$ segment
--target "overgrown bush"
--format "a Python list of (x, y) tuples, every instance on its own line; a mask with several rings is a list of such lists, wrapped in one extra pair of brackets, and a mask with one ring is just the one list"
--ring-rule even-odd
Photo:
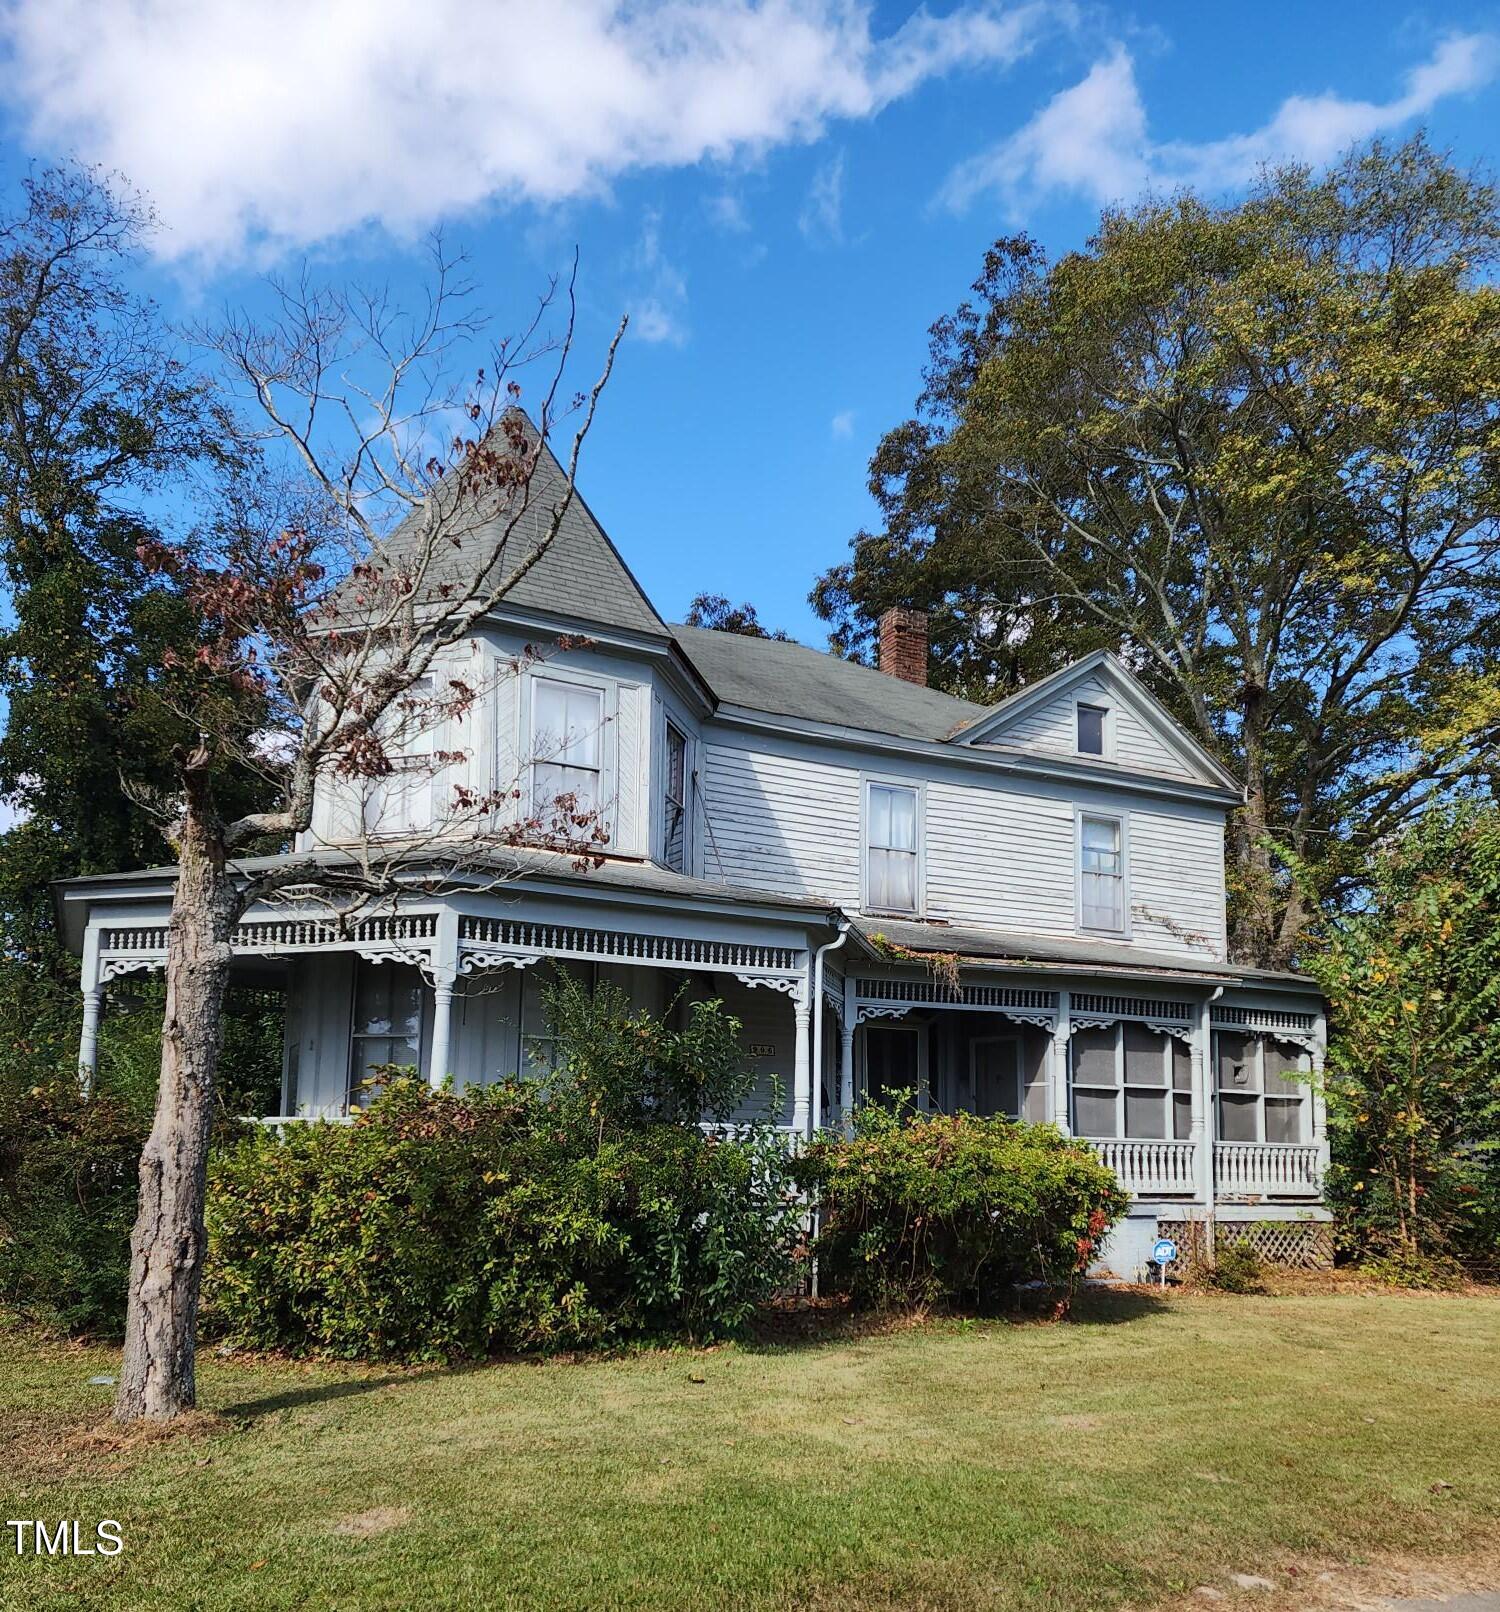
[(23, 1089), (0, 1087), (0, 1302), (28, 1319), (71, 1332), (116, 1336), (123, 1327), (131, 1229), (136, 1213), (138, 1163), (149, 1119), (122, 1096), (105, 1091), (85, 1101), (71, 1081)]
[(643, 1337), (715, 1338), (736, 1331), (763, 1300), (787, 1282), (796, 1224), (783, 1146), (768, 1134), (718, 1141), (690, 1125), (649, 1124), (600, 1138), (597, 1115), (569, 1089), (549, 1092), (534, 1083), (513, 1082), (456, 1095), (398, 1079), (349, 1125), (292, 1126), (283, 1137), (252, 1135), (214, 1161), (209, 1192), (210, 1259), (205, 1286), (207, 1324), (240, 1345), (352, 1357), (424, 1360), (600, 1346)]
[(991, 1308), (1018, 1283), (1034, 1281), (1070, 1289), (1126, 1209), (1128, 1197), (1092, 1149), (1047, 1126), (1021, 1124), (1001, 1117), (905, 1115), (873, 1106), (860, 1112), (852, 1139), (825, 1137), (813, 1143), (797, 1164), (799, 1179), (818, 1194), (821, 1229), (815, 1245), (823, 1288), (849, 1294), (860, 1305), (924, 1306), (944, 1303)]
[[(94, 1096), (79, 1095), (76, 1070), (77, 1024), (45, 1027), (0, 1076), (0, 1303), (41, 1324), (72, 1333), (114, 1337), (123, 1330), (129, 1263), (129, 1236), (136, 1216), (139, 1160), (154, 1110), (164, 995), (160, 980), (133, 981), (112, 993), (101, 1031)], [(273, 1103), (280, 1084), (281, 1034), (279, 1006), (270, 992), (235, 987), (226, 1002), (225, 1044), (219, 1072), (216, 1136), (239, 1131), (232, 1117)], [(0, 1017), (7, 1021), (21, 1010), (13, 969), (0, 972)], [(39, 1067), (43, 1052), (58, 1061), (54, 1068)]]
[(1500, 1039), (1494, 1032), (1500, 1005), (1500, 811), (1465, 804), (1434, 809), (1370, 856), (1365, 872), (1368, 892), (1358, 908), (1329, 925), (1308, 965), (1331, 1000), (1331, 1029), (1326, 1086), (1332, 1159), (1326, 1187), (1342, 1254), (1364, 1261), (1386, 1259), (1409, 1267), (1458, 1260), (1480, 1273), (1500, 1266)]

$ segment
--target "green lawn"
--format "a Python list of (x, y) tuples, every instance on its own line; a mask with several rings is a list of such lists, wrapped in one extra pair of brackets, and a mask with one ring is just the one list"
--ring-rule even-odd
[(1126, 1296), (1087, 1319), (1059, 1326), (943, 1323), (838, 1341), (406, 1374), (331, 1366), (203, 1361), (201, 1403), (222, 1420), (167, 1442), (111, 1450), (85, 1430), (105, 1412), (110, 1391), (87, 1380), (114, 1367), (114, 1355), (0, 1334), (0, 1500), (6, 1517), (119, 1518), (128, 1550), (115, 1560), (15, 1559), (10, 1531), (0, 1535), (0, 1605), (33, 1608), (516, 1608), (1003, 1607), (1091, 1609), (1146, 1604), (1236, 1571), (1269, 1571), (1297, 1556), (1353, 1560), (1381, 1548), (1455, 1556), (1493, 1539), (1500, 1510), (1500, 1303), (1493, 1299), (1341, 1296), (1265, 1298), (1177, 1297), (1159, 1306)]

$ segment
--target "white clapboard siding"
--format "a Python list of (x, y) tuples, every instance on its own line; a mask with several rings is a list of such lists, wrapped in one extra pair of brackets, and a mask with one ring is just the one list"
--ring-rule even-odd
[(1222, 958), (1225, 954), (1223, 863), (1224, 832), (1219, 814), (1185, 807), (1144, 809), (1133, 804), (1128, 818), (1133, 941), (1151, 949)]
[(979, 785), (932, 782), (926, 792), (926, 851), (927, 917), (1000, 929), (1055, 934), (1070, 934), (1076, 925), (1073, 871), (1075, 824), (1073, 804), (1068, 800)]
[(749, 749), (707, 742), (704, 747), (703, 805), (705, 824), (703, 862), (706, 877), (792, 895), (813, 894), (856, 907), (860, 896), (859, 857), (859, 773), (849, 765), (760, 753)]
[[(1222, 815), (1217, 808), (1185, 804), (1142, 807), (1139, 797), (1091, 793), (1084, 802), (1061, 786), (1029, 788), (1002, 781), (958, 782), (950, 777), (926, 781), (923, 832), (926, 917), (958, 924), (1060, 937), (1076, 935), (1076, 811), (1080, 803), (1127, 817), (1132, 917), (1130, 938), (1142, 948), (1203, 958), (1223, 955)], [(788, 894), (815, 894), (852, 907), (860, 902), (860, 770), (857, 760), (825, 761), (716, 742), (706, 746), (704, 863), (707, 877)]]
[(1187, 779), (1197, 774), (1130, 710), (1123, 707), (1117, 695), (1098, 678), (1090, 678), (1007, 726), (994, 739), (999, 747), (1071, 757), (1077, 756), (1075, 705), (1080, 702), (1103, 705), (1113, 713), (1113, 763), (1119, 767)]

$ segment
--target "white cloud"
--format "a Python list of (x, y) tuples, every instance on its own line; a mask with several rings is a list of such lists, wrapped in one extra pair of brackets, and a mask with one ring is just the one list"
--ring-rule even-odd
[(751, 229), (750, 221), (740, 197), (726, 192), (707, 198), (705, 208), (711, 221), (723, 232), (733, 234), (745, 234)]
[(546, 5), (520, 0), (188, 0), (9, 0), (4, 13), (9, 49), (4, 91), (42, 147), (69, 150), (118, 170), (153, 197), (166, 227), (156, 249), (164, 256), (223, 258), (309, 245), (372, 223), (405, 234), (482, 202), (552, 202), (603, 191), (614, 177), (640, 169), (752, 158), (780, 144), (815, 140), (834, 119), (862, 119), (951, 69), (1014, 63), (1067, 8), (1067, 0), (972, 0), (939, 18), (920, 10), (891, 35), (874, 35), (871, 0), (578, 0)]
[(1013, 208), (1050, 191), (1073, 192), (1103, 203), (1129, 198), (1149, 185), (1166, 188), (1187, 184), (1213, 190), (1238, 186), (1252, 178), (1261, 164), (1285, 159), (1323, 165), (1356, 142), (1421, 118), (1443, 98), (1484, 88), (1500, 71), (1500, 39), (1488, 33), (1453, 35), (1439, 44), (1430, 58), (1407, 72), (1402, 93), (1383, 103), (1348, 99), (1333, 93), (1287, 98), (1265, 125), (1249, 133), (1201, 143), (1152, 141), (1130, 54), (1119, 44), (1077, 84), (1060, 92), (1017, 133), (952, 170), (940, 199), (959, 210), (986, 192), (996, 194)]
[(855, 412), (849, 409), (836, 412), (833, 416), (830, 425), (831, 434), (834, 439), (850, 439), (853, 435), (855, 419)]
[(843, 239), (842, 211), (845, 163), (845, 153), (841, 150), (815, 170), (798, 222), (801, 232), (810, 241), (837, 243)]
[(684, 344), (689, 333), (686, 318), (688, 296), (686, 278), (664, 252), (661, 243), (661, 217), (659, 211), (651, 210), (644, 215), (640, 240), (635, 250), (632, 267), (640, 288), (630, 305), (631, 331), (636, 338), (654, 343)]

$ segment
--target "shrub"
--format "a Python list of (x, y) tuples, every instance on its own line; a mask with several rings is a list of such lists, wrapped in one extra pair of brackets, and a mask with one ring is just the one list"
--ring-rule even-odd
[(1221, 1241), (1216, 1246), (1212, 1263), (1206, 1268), (1205, 1279), (1208, 1285), (1222, 1292), (1245, 1295), (1266, 1293), (1263, 1262), (1250, 1243), (1243, 1241)]
[(117, 1336), (123, 1329), (129, 1262), (129, 1238), (136, 1211), (139, 1157), (149, 1122), (133, 1105), (108, 1091), (84, 1100), (71, 1083), (0, 1091), (0, 1301), (32, 1320), (71, 1332)]
[(1071, 1286), (1127, 1207), (1127, 1196), (1093, 1150), (1047, 1126), (1026, 1125), (998, 1117), (905, 1115), (872, 1107), (860, 1113), (852, 1139), (826, 1137), (813, 1143), (797, 1164), (799, 1178), (818, 1193), (822, 1228), (815, 1245), (822, 1284), (865, 1305), (994, 1304), (1019, 1282)]
[(240, 1345), (356, 1357), (421, 1360), (600, 1346), (645, 1337), (715, 1338), (732, 1332), (788, 1278), (797, 1214), (788, 1197), (787, 1158), (778, 1140), (755, 1132), (728, 1142), (705, 1136), (694, 1126), (653, 1125), (600, 1140), (596, 1119), (567, 1095), (517, 1081), (456, 1095), (396, 1080), (349, 1125), (294, 1126), (282, 1137), (254, 1134), (215, 1160), (210, 1179), (205, 1323)]
[(1451, 1291), (1462, 1286), (1466, 1277), (1465, 1267), (1457, 1259), (1439, 1254), (1414, 1252), (1397, 1248), (1385, 1253), (1368, 1258), (1360, 1264), (1362, 1274), (1393, 1287)]

